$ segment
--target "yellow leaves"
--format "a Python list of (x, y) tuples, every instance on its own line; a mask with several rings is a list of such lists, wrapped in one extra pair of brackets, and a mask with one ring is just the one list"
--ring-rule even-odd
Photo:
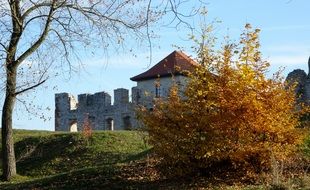
[(198, 90), (197, 93), (198, 96), (202, 96), (203, 95), (203, 91), (202, 90)]
[(247, 23), (246, 22), (245, 28), (248, 29), (252, 29), (252, 28), (251, 24)]
[(211, 152), (207, 152), (206, 155), (205, 153), (203, 157), (207, 158), (205, 157), (211, 157), (213, 154)]
[[(162, 100), (156, 102), (154, 111), (150, 112), (146, 109), (141, 111), (141, 119), (150, 135), (150, 140), (157, 154), (164, 157), (163, 162), (181, 167), (201, 167), (209, 164), (216, 160), (222, 160), (229, 159), (233, 162), (247, 162), (249, 158), (255, 158), (259, 168), (268, 168), (271, 151), (278, 158), (284, 158), (294, 151), (295, 145), (301, 142), (302, 134), (295, 128), (299, 122), (299, 116), (295, 114), (295, 106), (293, 90), (285, 91), (279, 72), (274, 79), (267, 79), (264, 72), (269, 68), (269, 62), (262, 61), (259, 49), (259, 29), (252, 29), (251, 25), (246, 25), (246, 32), (242, 34), (239, 46), (239, 57), (233, 60), (232, 54), (238, 46), (232, 45), (224, 46), (222, 51), (215, 55), (210, 54), (210, 47), (203, 48), (204, 52), (198, 52), (201, 62), (194, 72), (188, 75), (191, 79), (186, 89), (186, 99), (181, 99), (178, 95), (177, 85), (171, 88), (170, 95), (166, 101)], [(215, 61), (209, 64), (206, 60)]]

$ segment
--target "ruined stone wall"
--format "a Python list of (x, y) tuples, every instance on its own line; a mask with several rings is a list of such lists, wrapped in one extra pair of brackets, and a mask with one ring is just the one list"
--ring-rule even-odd
[(129, 101), (129, 92), (127, 89), (121, 88), (114, 90), (114, 102), (112, 106), (111, 101), (111, 96), (105, 92), (100, 92), (93, 94), (82, 94), (78, 95), (78, 101), (71, 95), (67, 93), (55, 94), (55, 131), (82, 131), (86, 117), (90, 123), (93, 130), (122, 130), (131, 129), (138, 126), (139, 122), (136, 120), (135, 109), (137, 105), (143, 105), (149, 108), (153, 108), (153, 103), (156, 93), (156, 84), (159, 85), (160, 95), (161, 98), (165, 98), (169, 95), (169, 90), (173, 84), (178, 84), (180, 91), (184, 90), (187, 83), (187, 78), (183, 76), (175, 76), (174, 78), (170, 77), (164, 77), (157, 79), (152, 79), (138, 82), (137, 86), (132, 88), (132, 102)]
[(289, 85), (296, 85), (295, 92), (297, 97), (298, 97), (297, 101), (301, 103), (306, 103), (304, 104), (310, 105), (310, 59), (309, 57), (308, 63), (309, 71), (307, 75), (306, 72), (300, 69), (297, 69), (289, 73), (286, 79), (286, 81), (288, 84)]
[(310, 105), (310, 79), (308, 78), (305, 83), (304, 92), (304, 100), (307, 105)]
[[(310, 57), (308, 63), (309, 67), (309, 71), (308, 76), (305, 71), (298, 69), (293, 71), (289, 73), (286, 79), (287, 84), (290, 85), (296, 85), (295, 88), (296, 100), (297, 104), (297, 108), (299, 107), (299, 103), (302, 103), (306, 105), (310, 106)], [(310, 126), (310, 113), (305, 113), (301, 118), (301, 126)]]
[(114, 105), (111, 104), (111, 97), (108, 93), (104, 92), (100, 92), (93, 94), (82, 94), (78, 95), (78, 101), (75, 100), (75, 98), (67, 93), (61, 93), (55, 95), (55, 131), (75, 131), (74, 128), (77, 127), (76, 131), (80, 131), (83, 129), (83, 125), (86, 119), (89, 121), (93, 130), (117, 130), (130, 129), (135, 126), (137, 122), (136, 123), (134, 108), (134, 104), (129, 101), (129, 93), (127, 89), (119, 89), (114, 90)]
[(77, 102), (73, 96), (68, 94), (69, 93), (61, 93), (55, 95), (55, 121), (55, 130), (58, 131), (70, 131), (70, 127), (74, 124), (76, 123), (76, 114)]

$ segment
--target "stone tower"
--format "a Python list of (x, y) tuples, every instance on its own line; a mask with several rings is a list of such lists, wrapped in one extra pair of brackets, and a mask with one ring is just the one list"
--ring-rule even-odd
[(58, 131), (77, 131), (77, 126), (75, 117), (76, 113), (77, 106), (77, 102), (73, 96), (68, 94), (69, 93), (61, 93), (59, 94), (55, 94), (55, 130)]
[(308, 78), (310, 78), (310, 57), (309, 55), (308, 64)]
[(128, 104), (129, 102), (129, 91), (127, 89), (121, 88), (117, 88), (119, 89), (115, 89), (114, 92), (114, 105), (119, 105)]
[(82, 130), (85, 119), (88, 119), (94, 130), (103, 130), (105, 123), (103, 115), (107, 112), (111, 111), (111, 96), (107, 93), (103, 91), (104, 92), (98, 92), (94, 94), (82, 94), (78, 95), (78, 105), (77, 112), (76, 116), (78, 125), (78, 130), (80, 131)]
[(310, 58), (309, 56), (308, 63), (308, 75), (304, 70), (298, 69), (297, 69), (289, 73), (286, 79), (286, 82), (290, 85), (294, 83), (298, 83), (296, 85), (295, 92), (298, 98), (297, 102), (308, 104), (306, 105), (310, 105)]

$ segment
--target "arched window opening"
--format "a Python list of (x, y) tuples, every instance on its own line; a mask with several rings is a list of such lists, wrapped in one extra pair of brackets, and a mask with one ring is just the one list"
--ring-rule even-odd
[(126, 130), (131, 130), (132, 128), (132, 126), (130, 116), (127, 116), (123, 118), (124, 128)]
[(113, 132), (114, 128), (114, 120), (112, 118), (108, 118), (107, 120), (106, 118), (106, 127), (107, 125), (106, 129), (108, 130), (112, 130)]
[(156, 85), (155, 88), (155, 96), (156, 98), (160, 98), (161, 96), (161, 90), (160, 85)]
[(78, 131), (77, 126), (77, 121), (75, 120), (71, 120), (73, 121), (70, 121), (69, 131), (72, 132), (77, 132)]

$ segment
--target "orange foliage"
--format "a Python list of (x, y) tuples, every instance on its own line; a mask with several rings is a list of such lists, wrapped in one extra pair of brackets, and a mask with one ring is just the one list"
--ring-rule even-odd
[(295, 99), (292, 89), (285, 90), (285, 85), (279, 71), (269, 80), (265, 75), (270, 63), (261, 60), (261, 55), (259, 50), (258, 29), (254, 30), (247, 23), (245, 32), (241, 36), (240, 45), (227, 45), (218, 53), (209, 50), (205, 51), (207, 47), (203, 47), (199, 51), (200, 64), (190, 76), (191, 80), (188, 85), (185, 94), (186, 98), (180, 98), (177, 87), (172, 87), (169, 98), (165, 100), (158, 100), (152, 112), (142, 108), (140, 112), (140, 118), (145, 125), (145, 129), (149, 132), (149, 140), (157, 154), (163, 158), (163, 162), (183, 172), (189, 170), (207, 168), (215, 163), (228, 160), (235, 167), (244, 166), (250, 171), (259, 172), (270, 169), (270, 161), (271, 155), (277, 159), (285, 159), (296, 150), (296, 145), (302, 141), (302, 135), (296, 127), (299, 123), (299, 115), (295, 107)]
[(93, 134), (93, 132), (91, 124), (89, 120), (89, 116), (90, 115), (86, 114), (83, 124), (82, 129), (82, 135), (86, 140), (87, 138), (87, 140), (91, 138)]

